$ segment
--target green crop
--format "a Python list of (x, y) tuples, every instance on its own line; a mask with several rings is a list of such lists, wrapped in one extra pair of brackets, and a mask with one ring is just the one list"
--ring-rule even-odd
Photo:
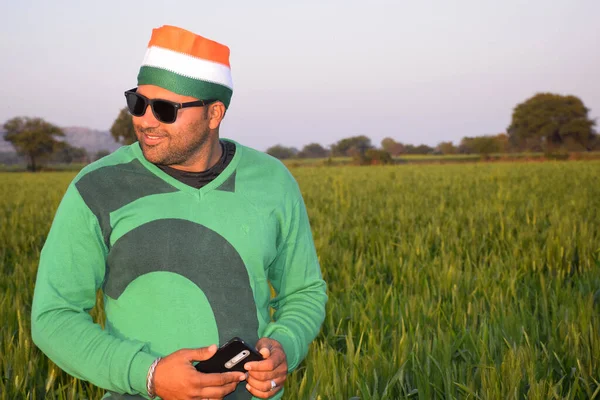
[[(384, 167), (307, 167), (291, 169), (302, 189), (330, 299), (323, 328), (300, 367), (287, 378), (285, 399), (455, 399), (600, 399), (600, 161), (581, 162), (509, 163), (454, 165), (407, 165)], [(46, 358), (31, 341), (29, 317), (39, 254), (58, 204), (74, 172), (30, 174), (2, 173), (0, 182), (0, 399), (99, 399), (104, 391), (67, 375)], [(103, 317), (100, 303), (92, 313), (99, 322)]]

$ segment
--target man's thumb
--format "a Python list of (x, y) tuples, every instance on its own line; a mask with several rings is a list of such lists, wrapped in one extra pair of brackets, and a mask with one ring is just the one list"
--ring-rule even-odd
[(189, 361), (202, 361), (206, 360), (210, 358), (217, 352), (217, 347), (214, 343), (212, 346), (195, 349), (189, 349), (186, 355)]
[(264, 358), (266, 359), (270, 357), (270, 348), (268, 347), (261, 347), (259, 351), (263, 357)]

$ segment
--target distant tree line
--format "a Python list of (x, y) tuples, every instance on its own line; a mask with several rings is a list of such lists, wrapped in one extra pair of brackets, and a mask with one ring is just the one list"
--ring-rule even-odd
[(510, 125), (505, 133), (462, 138), (456, 145), (451, 141), (444, 141), (433, 147), (423, 144), (418, 145), (406, 144), (389, 137), (384, 138), (381, 142), (381, 147), (377, 150), (371, 143), (371, 139), (363, 135), (345, 138), (325, 148), (316, 143), (309, 144), (300, 151), (280, 145), (268, 148), (266, 152), (280, 159), (298, 158), (351, 157), (360, 163), (370, 162), (379, 163), (386, 163), (388, 159), (383, 153), (393, 157), (416, 154), (428, 155), (479, 154), (485, 157), (493, 153), (542, 152), (549, 154), (559, 152), (600, 151), (600, 136), (594, 131), (595, 121), (588, 117), (589, 111), (580, 99), (574, 96), (565, 96), (549, 93), (540, 93), (515, 107)]
[[(574, 96), (548, 93), (539, 93), (514, 107), (511, 123), (505, 133), (462, 138), (457, 145), (450, 141), (441, 142), (436, 146), (406, 144), (389, 137), (383, 139), (379, 148), (374, 146), (369, 137), (362, 135), (344, 138), (326, 148), (318, 143), (309, 143), (300, 150), (278, 144), (267, 149), (267, 153), (280, 159), (303, 158), (351, 157), (357, 164), (390, 164), (395, 156), (417, 154), (441, 154), (477, 154), (488, 156), (493, 153), (528, 152), (543, 152), (547, 153), (587, 151), (600, 150), (600, 136), (593, 130), (596, 122), (588, 117), (589, 111), (580, 99)], [(65, 163), (86, 163), (107, 155), (108, 151), (101, 151), (93, 155), (88, 155), (85, 149), (72, 146), (63, 140), (64, 132), (59, 128), (39, 118), (17, 117), (4, 123), (4, 139), (12, 144), (18, 155), (25, 158), (29, 169), (33, 171), (39, 170), (42, 163), (46, 162)], [(110, 130), (113, 137), (122, 144), (129, 144), (137, 141), (131, 116), (125, 108), (121, 109)]]

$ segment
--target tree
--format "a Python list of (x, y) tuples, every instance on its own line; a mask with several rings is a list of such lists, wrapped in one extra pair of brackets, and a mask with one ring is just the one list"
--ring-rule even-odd
[(291, 158), (293, 158), (295, 154), (292, 148), (281, 146), (283, 145), (276, 145), (271, 147), (266, 150), (266, 153), (272, 156), (281, 160)]
[(431, 154), (435, 151), (434, 150), (433, 148), (424, 144), (423, 144), (416, 146), (410, 144), (406, 144), (408, 145), (405, 145), (405, 153), (408, 154)]
[(509, 137), (506, 133), (501, 133), (495, 136), (499, 148), (499, 152), (504, 153), (510, 152), (511, 148), (510, 144)]
[(86, 149), (81, 147), (72, 147), (69, 143), (65, 142), (58, 142), (52, 155), (52, 161), (69, 164), (74, 162), (81, 163), (86, 163), (88, 156)]
[(342, 139), (335, 144), (331, 146), (331, 152), (333, 156), (352, 156), (352, 154), (357, 152), (363, 155), (365, 151), (373, 147), (371, 144), (371, 139), (363, 135), (361, 135)]
[(16, 117), (3, 124), (6, 131), (4, 138), (13, 145), (18, 154), (28, 157), (28, 169), (32, 171), (37, 171), (41, 160), (49, 156), (60, 146), (57, 137), (65, 137), (64, 132), (58, 127), (39, 118), (20, 117)]
[(600, 151), (600, 135), (596, 133), (593, 138), (590, 145), (592, 151)]
[(393, 139), (389, 137), (387, 137), (383, 139), (381, 143), (382, 149), (388, 153), (393, 156), (397, 156), (401, 154), (405, 151), (404, 145), (401, 143), (397, 142)]
[(364, 154), (356, 153), (352, 155), (353, 163), (359, 165), (363, 165), (392, 164), (393, 162), (392, 156), (385, 150), (370, 148), (372, 149), (366, 150)]
[(136, 136), (133, 124), (132, 117), (127, 108), (120, 109), (120, 111), (118, 116), (111, 127), (110, 132), (114, 139), (118, 142), (126, 145), (131, 144), (137, 141), (137, 136)]
[(103, 149), (95, 153), (94, 160), (99, 160), (99, 159), (104, 157), (110, 154), (111, 153), (107, 150)]
[(593, 128), (595, 121), (588, 118), (589, 111), (578, 97), (570, 95), (565, 96), (549, 93), (539, 93), (515, 107), (512, 116), (512, 121), (507, 130), (511, 144), (522, 150), (537, 150), (541, 149), (548, 151), (557, 148), (563, 148), (571, 150), (591, 150), (590, 146), (594, 138)]
[(504, 139), (499, 135), (486, 135), (488, 136), (467, 137), (463, 137), (459, 146), (459, 152), (465, 154), (480, 154), (485, 157), (487, 157), (493, 153), (499, 153), (504, 151)]
[(303, 147), (302, 151), (297, 154), (299, 158), (324, 158), (328, 156), (329, 152), (324, 147), (317, 143), (311, 143)]
[(458, 146), (458, 152), (461, 154), (474, 154), (475, 152), (473, 144), (473, 139), (475, 138), (469, 137), (463, 137), (460, 142)]
[(436, 151), (440, 153), (445, 155), (452, 154), (456, 154), (458, 151), (457, 147), (450, 141), (446, 142), (440, 142), (436, 148)]
[(390, 153), (384, 150), (376, 149), (370, 149), (365, 152), (365, 157), (367, 161), (371, 164), (391, 164), (393, 161), (392, 157)]
[(501, 152), (500, 143), (495, 136), (480, 136), (475, 138), (475, 149), (477, 153), (481, 155), (485, 158), (489, 157), (489, 155), (493, 153), (497, 153)]

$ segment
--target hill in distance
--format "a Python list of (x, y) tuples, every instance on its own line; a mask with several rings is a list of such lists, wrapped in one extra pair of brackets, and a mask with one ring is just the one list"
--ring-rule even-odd
[(109, 131), (104, 131), (94, 130), (83, 127), (66, 127), (61, 129), (65, 132), (65, 140), (71, 145), (75, 147), (84, 147), (88, 153), (91, 154), (95, 153), (101, 150), (107, 150), (112, 153), (122, 145), (114, 140)]
[[(112, 152), (122, 146), (114, 140), (109, 131), (105, 131), (95, 130), (83, 127), (62, 127), (65, 134), (65, 141), (69, 143), (71, 146), (84, 148), (89, 154), (94, 154), (101, 150), (105, 150)], [(14, 152), (13, 146), (8, 142), (4, 140), (5, 131), (0, 129), (0, 152)]]

